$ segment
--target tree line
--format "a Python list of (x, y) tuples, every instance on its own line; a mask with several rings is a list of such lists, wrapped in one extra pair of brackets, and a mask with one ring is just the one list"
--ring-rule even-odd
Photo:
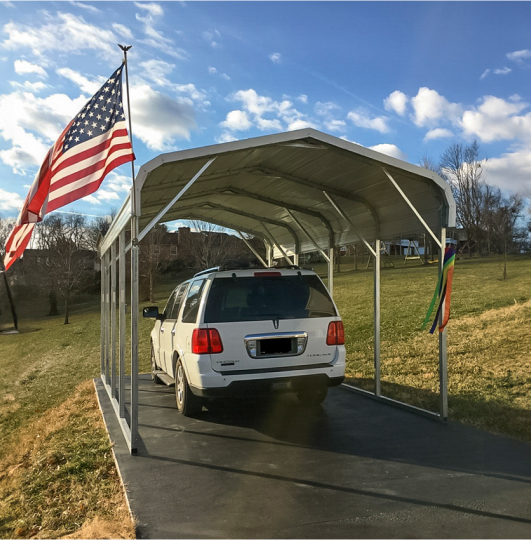
[[(31, 249), (27, 249), (22, 259), (15, 262), (9, 273), (16, 292), (46, 296), (49, 306), (48, 315), (57, 316), (62, 308), (64, 315), (64, 323), (68, 325), (72, 299), (81, 294), (98, 294), (100, 287), (99, 259), (97, 255), (98, 240), (105, 236), (115, 214), (114, 210), (110, 215), (89, 220), (86, 216), (78, 214), (53, 213), (36, 225), (32, 238)], [(240, 239), (227, 233), (222, 227), (195, 221), (180, 230), (177, 247), (177, 234), (171, 233), (165, 224), (157, 224), (140, 242), (139, 269), (139, 287), (140, 301), (154, 301), (154, 288), (162, 273), (178, 274), (184, 271), (197, 271), (232, 261), (249, 262), (254, 256)], [(0, 218), (0, 255), (3, 262), (6, 242), (15, 220)], [(248, 239), (260, 251), (264, 250), (257, 239)], [(7, 278), (4, 272), (5, 290), (11, 294)], [(129, 278), (130, 266), (126, 263), (126, 283)], [(0, 302), (0, 309), (6, 309), (5, 302)], [(0, 271), (4, 263), (0, 262)]]

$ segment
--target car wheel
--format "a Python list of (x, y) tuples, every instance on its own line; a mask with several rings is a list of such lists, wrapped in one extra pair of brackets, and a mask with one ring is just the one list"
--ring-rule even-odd
[(176, 400), (176, 404), (179, 412), (185, 416), (189, 417), (197, 415), (202, 410), (202, 400), (193, 394), (188, 383), (184, 369), (180, 359), (176, 366), (175, 386)]
[(305, 405), (319, 405), (323, 403), (327, 396), (328, 391), (328, 387), (322, 387), (318, 388), (314, 388), (301, 391), (297, 393), (297, 397), (300, 402)]
[(155, 355), (153, 347), (151, 347), (151, 375), (152, 381), (156, 384), (163, 384), (163, 383), (157, 376), (155, 372), (156, 371), (158, 370), (155, 359)]

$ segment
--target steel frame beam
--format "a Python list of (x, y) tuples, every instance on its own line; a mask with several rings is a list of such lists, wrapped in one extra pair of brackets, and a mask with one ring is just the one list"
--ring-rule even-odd
[(288, 263), (289, 265), (294, 264), (294, 262), (290, 260), (288, 256), (284, 250), (281, 246), (275, 239), (262, 221), (260, 221), (260, 223), (269, 239), (279, 250), (284, 258)]
[(254, 255), (256, 256), (263, 266), (267, 268), (267, 265), (260, 255), (258, 253), (247, 240), (240, 231), (236, 231), (238, 235), (243, 241)]
[[(297, 234), (290, 225), (284, 222), (268, 218), (264, 216), (255, 214), (255, 215), (222, 205), (213, 203), (206, 202), (201, 206), (204, 208), (216, 210), (220, 210), (252, 219), (259, 223), (262, 222), (281, 227), (287, 229), (293, 238), (296, 252), (299, 252), (300, 248), (299, 240)], [(185, 207), (178, 210), (184, 214), (190, 211), (198, 212), (201, 209), (194, 205), (193, 206)], [(244, 230), (239, 226), (232, 226), (233, 230)], [(209, 217), (197, 217), (199, 219), (208, 221)], [(217, 221), (215, 217), (213, 222)], [(195, 215), (200, 216), (200, 214), (196, 214)]]

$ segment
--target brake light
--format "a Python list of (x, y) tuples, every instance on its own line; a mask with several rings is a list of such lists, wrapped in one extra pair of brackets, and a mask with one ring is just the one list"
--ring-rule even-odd
[(254, 275), (256, 277), (267, 277), (280, 276), (282, 275), (281, 272), (272, 271), (268, 272), (267, 271), (263, 272), (255, 272)]
[(342, 321), (333, 321), (329, 323), (327, 334), (327, 338), (326, 341), (327, 345), (342, 345), (345, 343), (344, 328)]
[(192, 336), (192, 354), (215, 354), (223, 352), (223, 347), (219, 332), (215, 329), (198, 329), (194, 329)]

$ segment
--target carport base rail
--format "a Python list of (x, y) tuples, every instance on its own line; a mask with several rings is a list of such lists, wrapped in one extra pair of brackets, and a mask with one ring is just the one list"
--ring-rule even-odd
[(341, 386), (351, 391), (364, 396), (404, 410), (409, 411), (424, 417), (439, 421), (443, 423), (447, 423), (448, 419), (445, 415), (444, 417), (439, 413), (424, 409), (380, 395), (377, 395), (369, 391), (361, 389), (342, 382)]

